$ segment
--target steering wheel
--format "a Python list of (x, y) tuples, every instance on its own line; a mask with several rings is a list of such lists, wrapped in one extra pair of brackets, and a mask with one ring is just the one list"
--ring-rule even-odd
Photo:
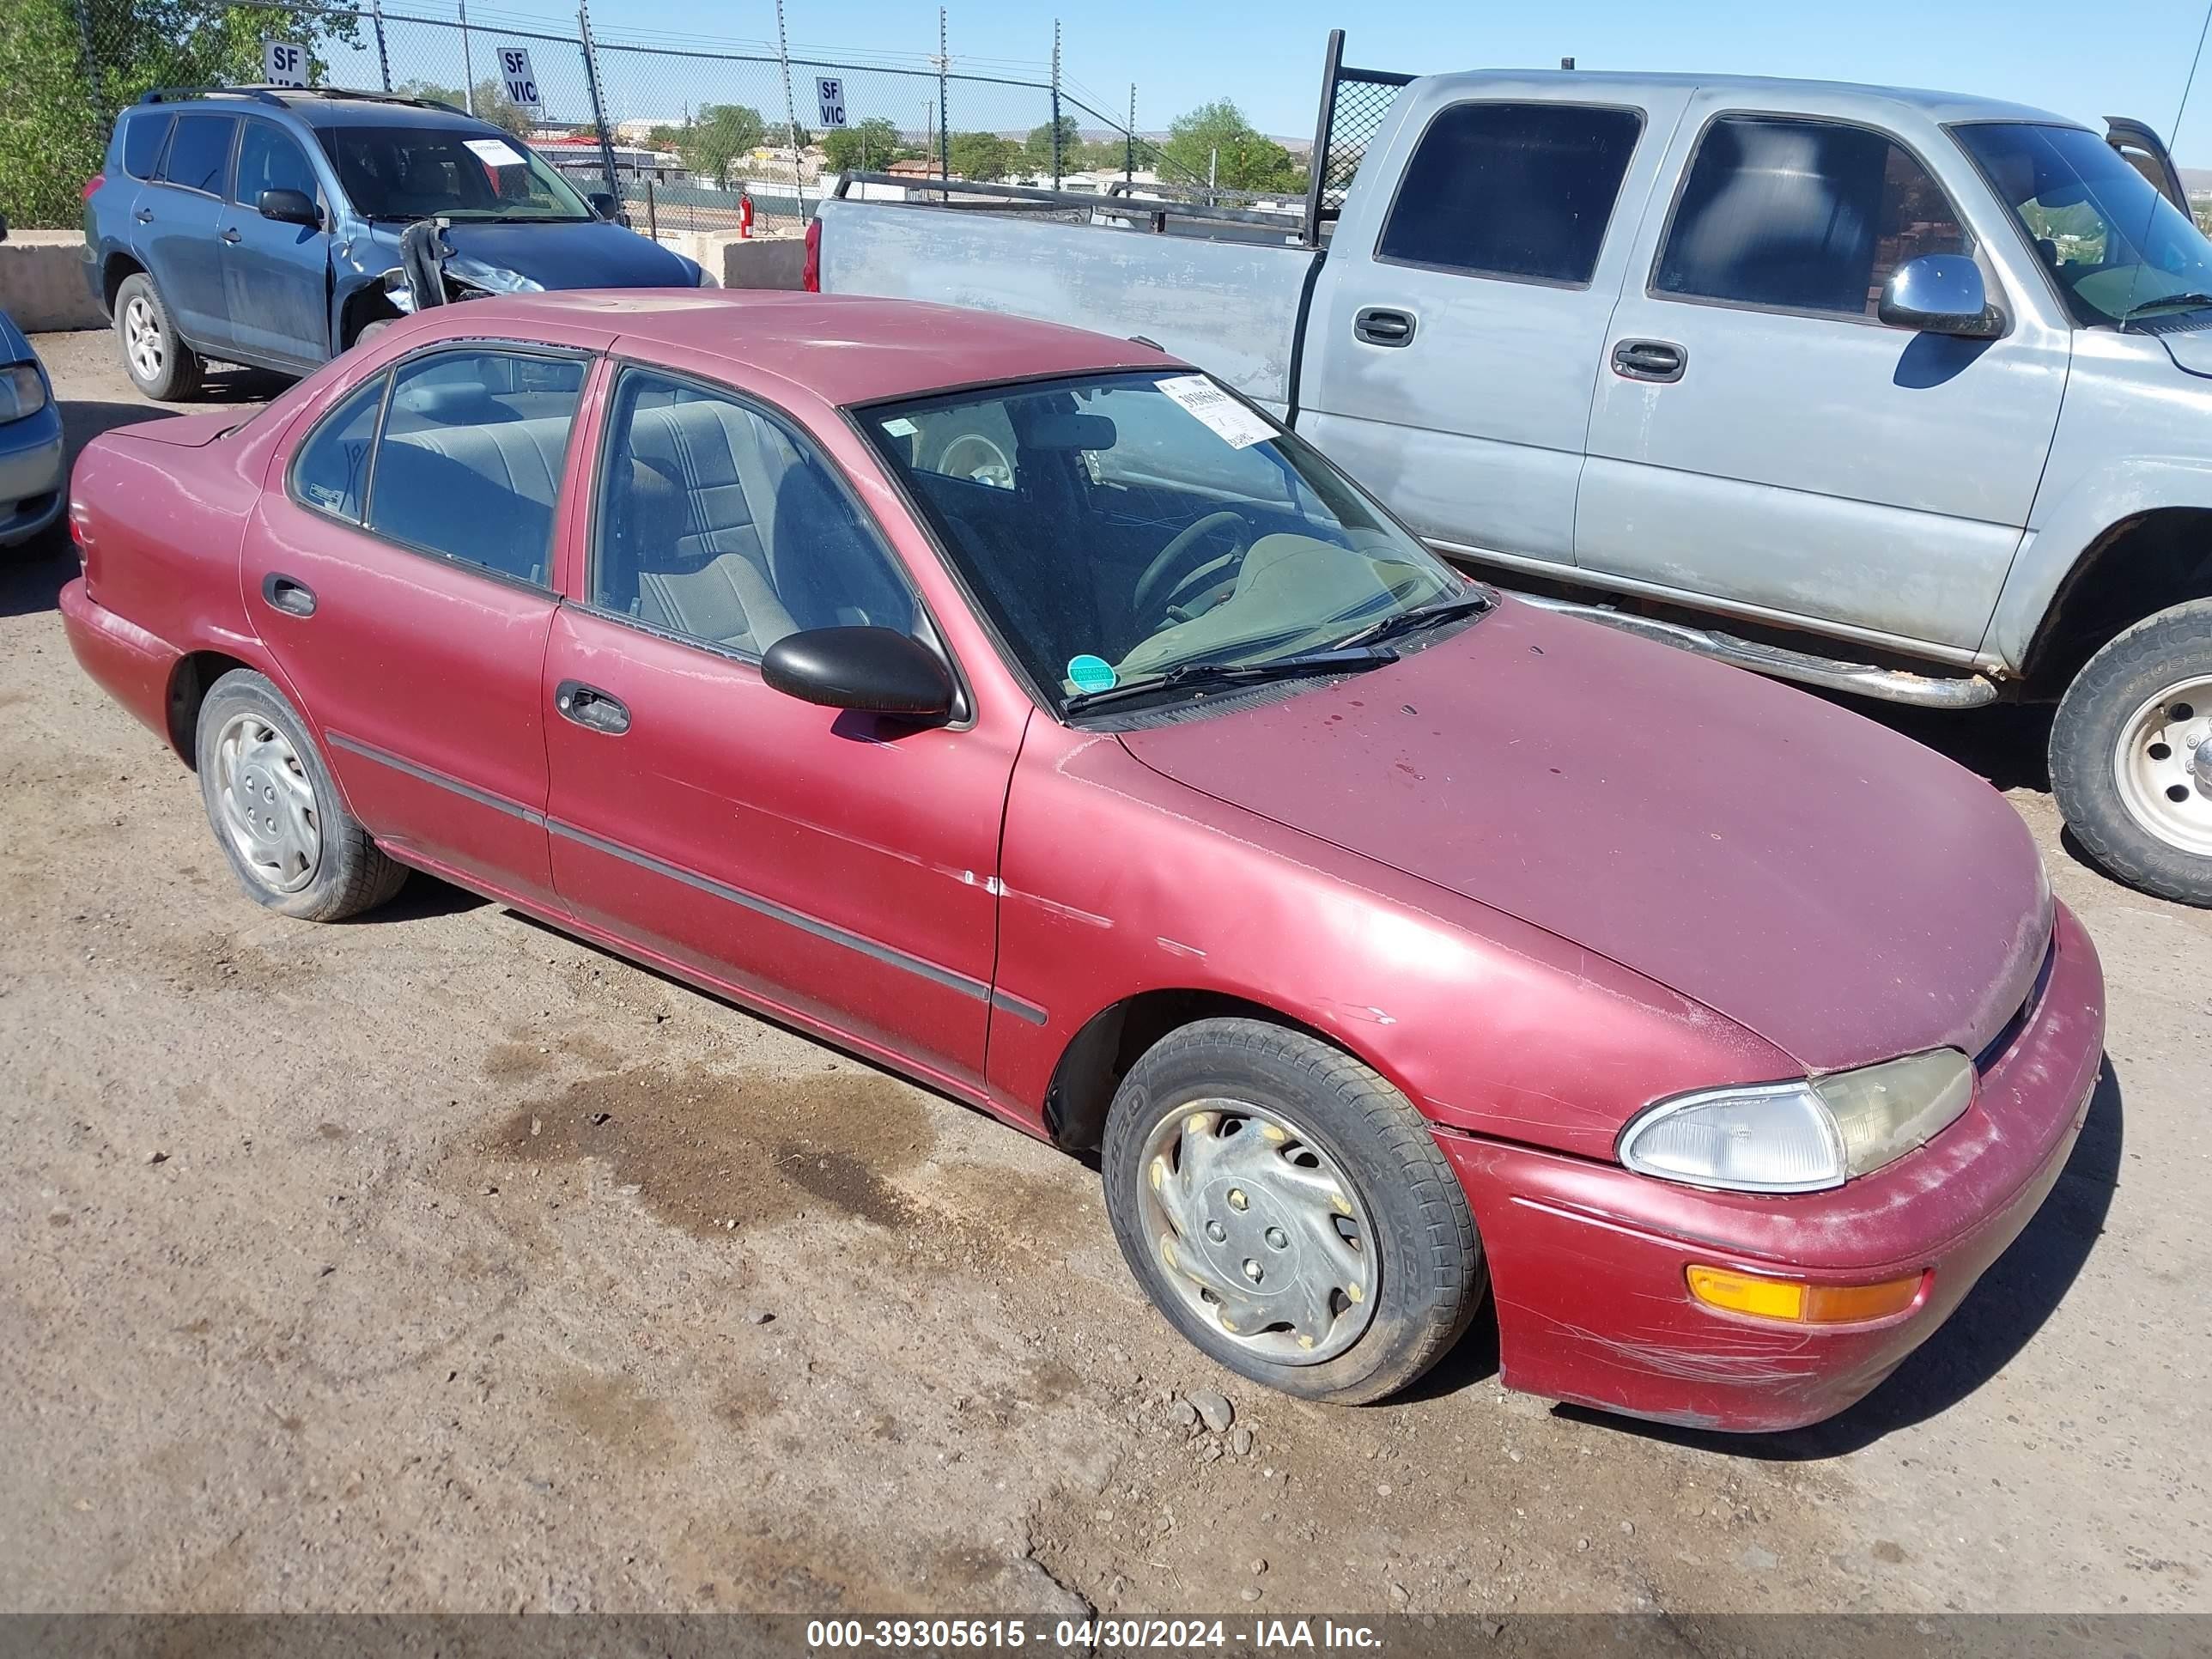
[[(1171, 600), (1194, 574), (1208, 561), (1201, 544), (1211, 532), (1231, 526), (1238, 532), (1233, 549), (1224, 558), (1236, 559), (1249, 550), (1243, 514), (1224, 509), (1202, 516), (1173, 538), (1148, 564), (1135, 586), (1130, 614), (1141, 620), (1153, 617), (1152, 603), (1155, 599)], [(1169, 606), (1163, 603), (1158, 613), (1164, 617)]]

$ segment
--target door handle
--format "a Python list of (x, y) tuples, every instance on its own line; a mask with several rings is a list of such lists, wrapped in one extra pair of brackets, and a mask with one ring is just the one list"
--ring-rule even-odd
[(575, 680), (564, 680), (557, 685), (555, 701), (557, 711), (570, 722), (607, 735), (621, 735), (630, 728), (630, 713), (624, 704), (607, 693)]
[(236, 227), (227, 227), (221, 232), (220, 238), (224, 243), (235, 245), (242, 240), (240, 232)]
[(1402, 347), (1411, 343), (1418, 325), (1413, 313), (1393, 307), (1364, 307), (1354, 315), (1353, 328), (1354, 337), (1364, 343), (1388, 347)]
[(1627, 379), (1655, 383), (1672, 383), (1681, 380), (1686, 367), (1686, 349), (1674, 343), (1646, 339), (1624, 339), (1614, 345), (1610, 363), (1615, 373)]
[(307, 585), (280, 573), (272, 572), (264, 576), (261, 591), (264, 601), (277, 611), (302, 618), (312, 617), (318, 607), (316, 595)]
[(134, 219), (140, 223), (151, 223), (155, 216), (150, 209), (142, 207), (136, 210), (133, 214)]

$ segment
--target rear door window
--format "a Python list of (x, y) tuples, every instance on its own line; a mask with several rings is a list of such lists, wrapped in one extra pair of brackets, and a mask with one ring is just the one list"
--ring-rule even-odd
[(234, 116), (186, 112), (179, 116), (161, 173), (165, 183), (220, 197), (225, 193), (232, 143), (238, 123)]
[(368, 529), (421, 550), (543, 587), (549, 580), (552, 527), (571, 427), (586, 365), (580, 359), (475, 349), (442, 352), (398, 368), (376, 452), (368, 516)]
[(1579, 286), (1589, 283), (1643, 123), (1638, 111), (1546, 103), (1471, 102), (1449, 107), (1433, 118), (1413, 155), (1378, 244), (1379, 258), (1455, 271)]
[(167, 112), (154, 113), (133, 113), (125, 117), (122, 154), (125, 171), (133, 178), (143, 180), (154, 178), (163, 145), (172, 128), (173, 117)]
[(1713, 121), (1701, 139), (1659, 258), (1652, 285), (1653, 292), (1784, 310), (1872, 317), (1888, 276), (1899, 264), (1922, 254), (1971, 252), (1972, 245), (1943, 191), (1913, 155), (1883, 133), (1838, 122), (1729, 115)]
[(380, 374), (352, 392), (334, 411), (324, 417), (301, 450), (292, 469), (295, 498), (316, 509), (357, 524), (364, 518), (371, 453), (389, 374)]

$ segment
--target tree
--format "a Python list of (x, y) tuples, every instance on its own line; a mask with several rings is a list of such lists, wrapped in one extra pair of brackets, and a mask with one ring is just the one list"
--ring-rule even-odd
[[(474, 112), (477, 118), (500, 127), (515, 137), (527, 139), (536, 124), (527, 109), (507, 98), (502, 83), (495, 78), (480, 79), (475, 86)], [(463, 91), (419, 79), (402, 82), (393, 89), (398, 94), (447, 104), (454, 109), (467, 111), (471, 106)], [(586, 128), (580, 130), (595, 137), (597, 129)]]
[(115, 112), (155, 87), (253, 82), (261, 79), (263, 38), (300, 42), (308, 49), (311, 82), (328, 70), (321, 48), (358, 40), (361, 21), (352, 14), (328, 14), (310, 7), (257, 7), (212, 0), (88, 0), (82, 32), (72, 0), (0, 0), (0, 207), (17, 225), (68, 227), (82, 222), (81, 185), (103, 165), (107, 135)]
[[(1030, 131), (1022, 150), (1027, 165), (1032, 171), (1048, 172), (1054, 165), (1054, 123), (1048, 121)], [(1073, 170), (1081, 144), (1080, 132), (1073, 118), (1063, 114), (1059, 118), (1060, 164), (1064, 169)]]
[(718, 188), (726, 188), (732, 163), (763, 143), (766, 128), (761, 112), (749, 106), (732, 104), (708, 104), (702, 106), (694, 122), (678, 132), (677, 148), (692, 171), (711, 176)]
[(888, 118), (872, 116), (851, 127), (829, 131), (823, 136), (822, 145), (829, 167), (838, 172), (878, 170), (907, 150), (900, 132)]
[(1285, 148), (1253, 129), (1237, 104), (1226, 99), (1208, 103), (1178, 118), (1170, 125), (1169, 138), (1161, 149), (1164, 175), (1172, 175), (1178, 182), (1206, 183), (1209, 177), (1222, 188), (1255, 191), (1293, 191), (1305, 189), (1305, 175)]
[(994, 133), (975, 131), (952, 134), (949, 145), (949, 162), (951, 173), (975, 181), (1000, 180), (1018, 166), (1023, 152), (1017, 145)]

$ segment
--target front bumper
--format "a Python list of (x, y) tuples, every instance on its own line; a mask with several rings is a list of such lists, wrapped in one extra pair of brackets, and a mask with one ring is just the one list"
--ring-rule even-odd
[[(1984, 1071), (1969, 1110), (1922, 1149), (1831, 1192), (1777, 1197), (1701, 1191), (1592, 1162), (1442, 1131), (1437, 1136), (1465, 1188), (1488, 1255), (1505, 1384), (1540, 1395), (1675, 1424), (1738, 1432), (1798, 1428), (1841, 1412), (1874, 1388), (1938, 1328), (2034, 1215), (2060, 1175), (2081, 1130), (2101, 1067), (2105, 1002), (2100, 964), (2086, 932), (2063, 905), (2057, 909), (2051, 972), (2015, 1037)], [(1919, 1298), (1902, 1313), (1856, 1325), (1797, 1325), (1719, 1312), (1692, 1299), (1684, 1276), (1692, 1264), (1840, 1284), (1869, 1284), (1927, 1272)]]
[(64, 447), (61, 422), (52, 401), (27, 418), (0, 425), (0, 547), (14, 546), (39, 535), (59, 518), (65, 501)]

